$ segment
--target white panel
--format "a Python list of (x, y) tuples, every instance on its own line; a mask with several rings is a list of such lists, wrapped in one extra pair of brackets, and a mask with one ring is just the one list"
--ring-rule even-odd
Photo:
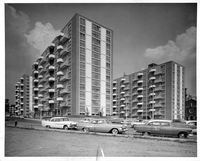
[(88, 109), (89, 113), (90, 116), (91, 114), (91, 99), (92, 97), (91, 92), (86, 92), (86, 99), (87, 97), (86, 102), (86, 108)]
[(90, 77), (91, 79), (91, 64), (86, 64), (86, 77)]
[(100, 107), (103, 112), (103, 116), (106, 116), (106, 95), (105, 94), (101, 94), (101, 107)]
[(91, 50), (86, 49), (86, 63), (90, 63), (91, 65)]
[(181, 66), (180, 68), (180, 108), (181, 112), (179, 113), (183, 114), (183, 97), (182, 93), (183, 91), (182, 92), (183, 86), (183, 81), (182, 77), (184, 76), (182, 74), (183, 70)]
[(101, 92), (102, 94), (106, 94), (106, 82), (105, 81), (101, 81)]
[(93, 35), (91, 33), (92, 29), (92, 25), (90, 21), (86, 20), (86, 34), (91, 35), (89, 36)]
[(106, 69), (105, 68), (101, 68), (101, 80), (106, 81)]
[(86, 35), (86, 48), (91, 50), (91, 36)]
[(101, 40), (105, 41), (106, 43), (106, 29), (101, 27)]
[(106, 43), (103, 41), (101, 41), (101, 53), (105, 55), (106, 53)]
[[(92, 92), (91, 91), (91, 82), (92, 84), (91, 78), (87, 78), (86, 76), (86, 91)], [(86, 96), (86, 98), (87, 98), (87, 97)]]
[(101, 54), (101, 67), (102, 67), (106, 68), (106, 56)]
[(32, 104), (32, 95), (33, 97), (32, 90), (32, 76), (30, 76), (29, 79), (29, 88), (30, 86), (29, 91), (30, 95), (29, 96), (29, 110), (32, 111), (33, 111)]
[(175, 64), (174, 73), (174, 112), (176, 112), (174, 118), (175, 119), (177, 119), (177, 64)]

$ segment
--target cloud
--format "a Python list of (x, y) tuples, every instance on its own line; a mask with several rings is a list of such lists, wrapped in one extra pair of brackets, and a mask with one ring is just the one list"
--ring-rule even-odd
[(9, 5), (6, 5), (6, 28), (7, 30), (11, 30), (15, 32), (13, 33), (19, 34), (26, 33), (27, 31), (30, 27), (30, 21), (29, 16), (25, 13), (21, 11), (17, 11), (16, 9)]
[(60, 32), (60, 30), (55, 30), (53, 26), (49, 23), (46, 23), (44, 26), (41, 22), (38, 22), (35, 24), (35, 28), (33, 30), (32, 29), (28, 35), (26, 33), (25, 35), (27, 39), (27, 42), (31, 45), (33, 46), (40, 51), (40, 53), (44, 52), (44, 51), (47, 47)]
[[(186, 81), (186, 87), (190, 92), (192, 91), (196, 91), (196, 87), (194, 84), (196, 84), (196, 27), (190, 27), (190, 28), (186, 30), (186, 32), (176, 37), (175, 41), (170, 40), (167, 44), (163, 46), (159, 46), (153, 49), (146, 49), (145, 54), (144, 52), (144, 57), (147, 58), (152, 61), (153, 60), (156, 62), (162, 63), (168, 61), (174, 61), (184, 66), (186, 71), (185, 75)], [(196, 92), (195, 93), (192, 94), (196, 94)]]

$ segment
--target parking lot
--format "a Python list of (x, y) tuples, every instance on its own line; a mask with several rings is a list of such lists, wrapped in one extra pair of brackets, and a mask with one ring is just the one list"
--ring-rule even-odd
[(97, 153), (98, 148), (102, 147), (105, 156), (114, 157), (161, 157), (197, 157), (197, 146), (196, 137), (187, 139), (171, 138), (164, 137), (142, 136), (139, 134), (133, 132), (135, 131), (131, 128), (124, 134), (120, 134), (116, 136), (111, 134), (99, 133), (86, 133), (81, 131), (73, 130), (69, 130), (47, 129), (41, 126), (41, 122), (37, 120), (18, 119), (18, 125), (16, 128), (14, 125), (14, 119), (6, 120), (5, 137), (5, 156), (56, 156), (79, 157), (84, 156), (95, 157)]

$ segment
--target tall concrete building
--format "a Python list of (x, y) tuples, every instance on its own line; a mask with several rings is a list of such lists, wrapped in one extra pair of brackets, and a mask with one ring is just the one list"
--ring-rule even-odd
[(37, 117), (51, 115), (95, 115), (100, 113), (104, 116), (112, 114), (112, 82), (113, 68), (112, 70), (113, 62), (113, 34), (112, 30), (79, 14), (75, 14), (73, 18), (69, 21), (58, 36), (53, 40), (51, 45), (47, 48), (33, 65), (32, 70), (33, 68), (33, 106), (36, 116)]
[(32, 76), (24, 74), (20, 79), (15, 85), (16, 89), (15, 90), (15, 115), (20, 115), (27, 116), (31, 115), (32, 109)]
[(148, 65), (148, 68), (134, 73), (129, 75), (124, 75), (123, 77), (113, 80), (113, 115), (117, 115), (121, 117), (128, 117), (142, 119), (150, 118), (153, 119), (184, 119), (185, 97), (185, 81), (184, 83), (185, 70), (183, 66), (176, 63), (177, 62), (170, 61), (159, 65), (154, 63)]

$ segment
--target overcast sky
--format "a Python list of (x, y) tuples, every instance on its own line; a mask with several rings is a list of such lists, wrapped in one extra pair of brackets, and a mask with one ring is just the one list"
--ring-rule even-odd
[(13, 105), (15, 97), (15, 84), (23, 74), (31, 74), (31, 70), (32, 65), (55, 37), (64, 27), (69, 20), (73, 17), (76, 12), (113, 30), (114, 34), (113, 69), (114, 79), (123, 76), (123, 73), (130, 74), (138, 71), (143, 68), (147, 68), (148, 64), (153, 62), (160, 64), (171, 60), (185, 66), (185, 86), (188, 90), (188, 94), (196, 95), (196, 39), (197, 7), (196, 3), (188, 4), (181, 3), (177, 4), (173, 3), (162, 4), (133, 3), (125, 4), (121, 3), (105, 4), (79, 4), (81, 3), (73, 4), (66, 3), (64, 4), (5, 4), (5, 79), (5, 89), (6, 93), (5, 97), (9, 99)]

